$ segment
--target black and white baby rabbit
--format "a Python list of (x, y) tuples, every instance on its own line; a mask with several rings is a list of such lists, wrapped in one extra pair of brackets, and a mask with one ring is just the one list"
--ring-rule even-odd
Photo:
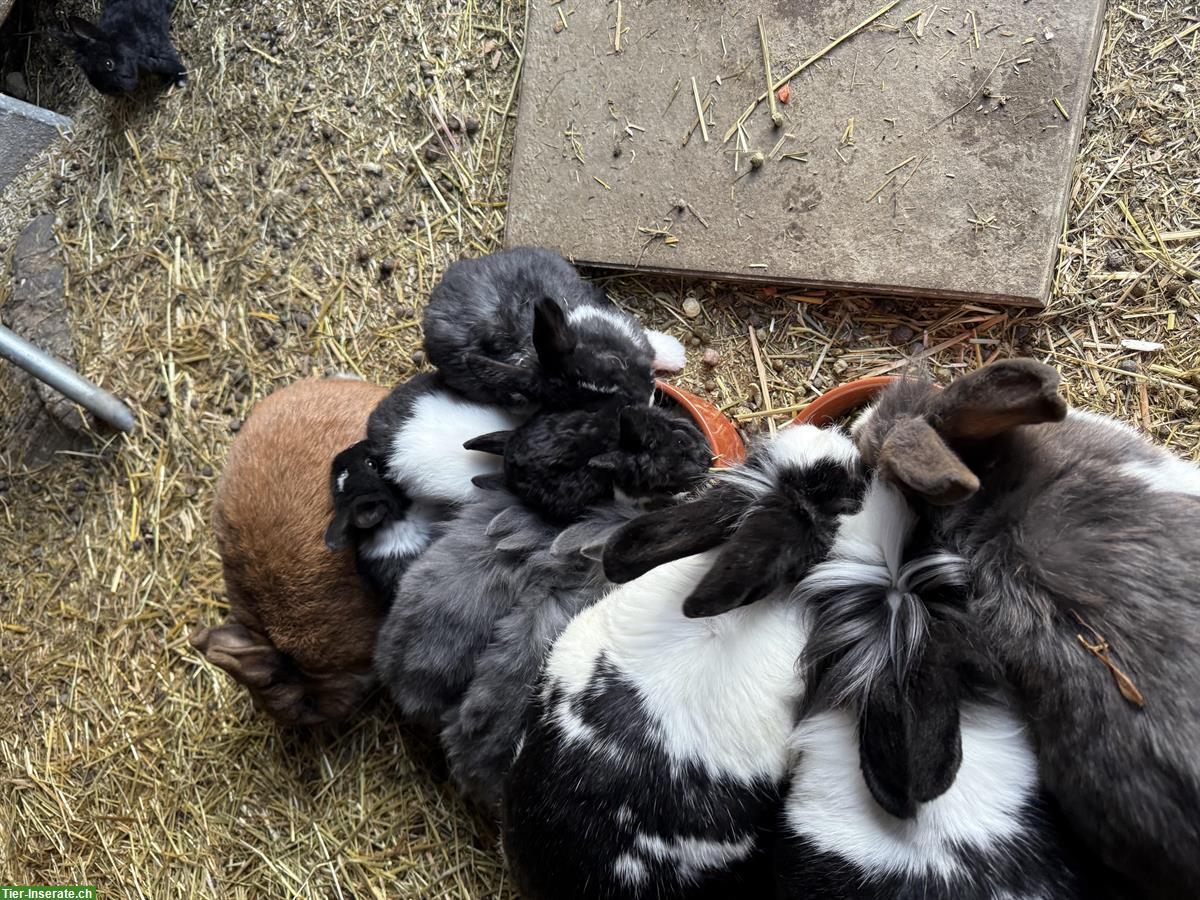
[(465, 443), (465, 448), (503, 455), (503, 473), (475, 478), (475, 485), (487, 488), (503, 487), (553, 522), (565, 524), (577, 519), (593, 506), (618, 498), (641, 499), (665, 498), (693, 489), (709, 470), (713, 453), (699, 429), (689, 419), (662, 407), (636, 406), (618, 407), (610, 404), (597, 409), (538, 413), (514, 431), (484, 435)]
[(531, 700), (538, 676), (555, 639), (578, 613), (596, 601), (610, 586), (603, 576), (598, 556), (608, 534), (637, 515), (637, 510), (626, 504), (611, 503), (590, 509), (582, 520), (560, 532), (549, 546), (537, 549), (526, 558), (523, 593), (508, 613), (497, 622), (490, 643), (479, 658), (473, 676), (461, 702), (450, 708), (440, 737), (453, 778), (466, 796), (488, 812), (498, 813), (503, 786), (524, 732), (525, 712)]
[(472, 401), (517, 407), (533, 404), (571, 410), (612, 401), (647, 404), (652, 395), (654, 370), (680, 370), (684, 365), (683, 345), (665, 334), (645, 331), (637, 321), (614, 306), (598, 288), (583, 281), (574, 267), (558, 254), (543, 249), (519, 248), (451, 264), (431, 293), (424, 316), (424, 343), (430, 362), (438, 368), (446, 382)]
[(968, 590), (983, 642), (1000, 663), (1033, 733), (1042, 783), (1086, 848), (1125, 878), (1110, 883), (1129, 897), (1196, 898), (1200, 889), (1200, 641), (1200, 472), (1111, 418), (1065, 410), (1055, 370), (1027, 359), (993, 364), (958, 379), (940, 393), (929, 383), (909, 380), (890, 387), (854, 427), (863, 460), (906, 493), (930, 525), (933, 540), (967, 561)]
[(515, 428), (524, 420), (521, 416), (495, 407), (466, 400), (434, 373), (421, 373), (398, 386), (376, 407), (369, 418), (367, 430), (371, 452), (382, 462), (384, 477), (403, 488), (411, 498), (433, 504), (461, 505), (477, 499), (485, 493), (473, 484), (472, 478), (501, 472), (502, 464), (494, 455), (464, 448), (465, 441), (484, 433)]
[(354, 545), (357, 573), (367, 581), (380, 599), (390, 603), (401, 576), (408, 566), (428, 545), (439, 530), (439, 520), (446, 517), (425, 504), (413, 502), (398, 486), (383, 477), (380, 463), (371, 453), (369, 441), (363, 440), (340, 452), (331, 465), (331, 490), (335, 515), (325, 534), (326, 547), (335, 551)]
[[(611, 580), (626, 582), (575, 617), (554, 644), (530, 708), (526, 732), (504, 792), (504, 846), (522, 895), (529, 900), (770, 896), (772, 889), (767, 855), (787, 767), (786, 744), (801, 686), (794, 669), (805, 638), (802, 610), (787, 599), (796, 580), (829, 549), (840, 513), (852, 510), (862, 490), (854, 447), (842, 434), (801, 426), (783, 432), (726, 481), (693, 502), (643, 515), (618, 530), (605, 546), (602, 562)], [(790, 494), (800, 505), (785, 520), (775, 499), (782, 482), (809, 483), (822, 498)], [(687, 617), (697, 611), (728, 613), (710, 618)], [(747, 570), (761, 573), (748, 585), (742, 583)]]
[(806, 605), (809, 619), (808, 640), (803, 656), (806, 690), (801, 721), (790, 741), (795, 757), (776, 862), (782, 900), (992, 900), (1002, 898), (1088, 898), (1076, 874), (1077, 864), (1041, 794), (1032, 739), (1002, 693), (1002, 679), (979, 640), (966, 603), (967, 563), (926, 543), (916, 516), (896, 489), (878, 479), (871, 484), (860, 512), (844, 520), (828, 560), (815, 566), (797, 589), (794, 599)]
[(179, 85), (186, 83), (187, 72), (170, 37), (170, 17), (176, 0), (109, 0), (97, 25), (76, 16), (68, 17), (64, 39), (74, 51), (79, 65), (95, 89), (107, 95), (125, 94), (136, 88), (142, 75), (160, 76)]

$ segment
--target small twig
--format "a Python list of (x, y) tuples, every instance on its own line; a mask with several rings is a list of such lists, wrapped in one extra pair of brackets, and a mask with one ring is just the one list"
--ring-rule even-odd
[[(766, 408), (770, 408), (770, 398), (766, 373), (762, 358), (755, 328), (751, 324), (748, 328), (749, 340), (759, 380), (759, 385), (761, 393), (761, 401)], [(768, 419), (768, 427), (771, 434), (776, 434), (776, 426), (773, 419)]]
[(614, 52), (621, 53), (621, 36), (623, 25), (623, 5), (622, 0), (617, 0), (616, 25), (616, 30), (614, 40)]
[(779, 129), (783, 124), (783, 118), (777, 109), (775, 92), (773, 85), (770, 56), (763, 18), (761, 13), (757, 19), (765, 76), (765, 83), (767, 87), (767, 98), (769, 103), (770, 117), (774, 127)]
[(692, 76), (691, 80), (692, 84), (692, 89), (703, 140), (706, 144), (710, 140), (706, 122), (704, 118), (705, 111), (701, 101), (695, 76)]
[(1108, 641), (1094, 628), (1084, 620), (1077, 611), (1071, 610), (1072, 614), (1080, 625), (1091, 633), (1094, 640), (1090, 641), (1082, 634), (1077, 634), (1077, 638), (1083, 647), (1097, 657), (1112, 673), (1122, 697), (1140, 709), (1145, 707), (1145, 698), (1129, 675), (1122, 671), (1111, 658), (1111, 647)]
[(974, 101), (979, 94), (987, 85), (992, 76), (1004, 59), (1004, 52), (1002, 51), (996, 62), (985, 77), (962, 104), (949, 114), (925, 130), (926, 134), (953, 118)]
[(1144, 381), (1137, 382), (1137, 388), (1142, 426), (1147, 433), (1151, 433), (1152, 429), (1147, 387)]

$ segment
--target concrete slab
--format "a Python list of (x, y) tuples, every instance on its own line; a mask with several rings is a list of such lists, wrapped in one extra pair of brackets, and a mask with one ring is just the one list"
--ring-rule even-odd
[(7, 186), (22, 170), (29, 161), (59, 137), (60, 133), (70, 129), (72, 123), (69, 118), (0, 93), (0, 190)]
[[(1047, 299), (1099, 38), (1104, 0), (944, 0), (940, 3), (874, 0), (749, 0), (744, 3), (567, 0), (530, 3), (505, 243), (547, 245), (580, 262), (623, 268), (928, 297), (1038, 305)], [(775, 81), (884, 8), (886, 12), (791, 80), (781, 128), (773, 128), (767, 103), (757, 106), (740, 131), (732, 127), (765, 85), (757, 15), (762, 15)], [(698, 125), (697, 104), (706, 107), (707, 140)]]

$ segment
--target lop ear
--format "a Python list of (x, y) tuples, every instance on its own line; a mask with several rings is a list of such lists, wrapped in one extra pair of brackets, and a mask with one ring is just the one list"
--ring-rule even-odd
[(361, 529), (374, 528), (383, 520), (387, 513), (387, 508), (384, 503), (374, 500), (363, 499), (352, 504), (350, 518), (356, 528)]
[(686, 352), (684, 346), (679, 340), (668, 334), (659, 331), (647, 329), (645, 333), (654, 353), (652, 369), (657, 374), (674, 374), (682, 371), (686, 363)]
[(958, 677), (940, 662), (936, 649), (927, 646), (927, 652), (903, 684), (898, 682), (893, 667), (888, 667), (881, 678), (874, 684), (861, 712), (859, 721), (860, 765), (864, 779), (876, 802), (888, 813), (898, 818), (912, 818), (920, 805), (941, 796), (953, 784), (962, 760), (959, 708), (960, 698)]
[(512, 435), (513, 431), (498, 431), (476, 437), (467, 441), (463, 445), (463, 449), (503, 456), (508, 442)]
[(340, 551), (349, 546), (350, 542), (349, 530), (350, 526), (350, 509), (345, 508), (336, 510), (333, 518), (324, 535), (324, 541), (327, 548), (335, 552)]
[(471, 482), (474, 486), (482, 490), (489, 491), (499, 490), (503, 489), (505, 484), (504, 477), (501, 473), (489, 473), (472, 476)]
[(612, 472), (620, 468), (624, 454), (619, 451), (610, 451), (590, 458), (587, 463), (588, 467), (593, 469)]
[(567, 321), (566, 316), (560, 304), (554, 298), (544, 297), (537, 302), (534, 309), (533, 336), (533, 344), (543, 370), (549, 373), (561, 372), (565, 364), (565, 358), (576, 348), (576, 338)]
[(933, 399), (929, 419), (938, 433), (948, 442), (980, 440), (994, 437), (1021, 425), (1060, 421), (1065, 417), (1067, 409), (1065, 402), (1058, 392), (1060, 376), (1052, 367), (1029, 358), (997, 362), (955, 380)]
[(537, 371), (530, 367), (503, 363), (481, 354), (467, 354), (464, 359), (464, 365), (475, 377), (486, 384), (492, 393), (506, 393), (533, 401), (539, 401), (543, 393), (542, 383)]
[(717, 492), (693, 501), (644, 514), (620, 527), (606, 542), (602, 555), (604, 574), (609, 581), (619, 584), (631, 581), (662, 564), (711, 549), (723, 541), (733, 528), (728, 500)]
[(66, 21), (70, 33), (82, 41), (89, 42), (102, 42), (108, 39), (107, 34), (94, 24), (77, 16), (69, 16)]
[(963, 501), (975, 493), (980, 487), (978, 478), (947, 445), (930, 424), (920, 418), (908, 418), (900, 421), (891, 428), (879, 452), (878, 466), (885, 477), (915, 493), (934, 505), (949, 505)]
[(225, 671), (238, 682), (254, 690), (262, 690), (283, 677), (288, 671), (288, 660), (267, 637), (240, 624), (232, 623), (219, 626), (201, 628), (190, 634), (189, 641), (193, 647), (200, 651), (209, 662)]

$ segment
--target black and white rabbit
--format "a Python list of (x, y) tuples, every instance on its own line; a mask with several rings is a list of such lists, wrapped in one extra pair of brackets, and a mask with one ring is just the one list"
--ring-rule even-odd
[(1040, 792), (1036, 754), (1029, 734), (1004, 697), (1002, 679), (979, 640), (966, 601), (967, 561), (928, 545), (917, 517), (896, 488), (875, 479), (858, 514), (844, 519), (828, 560), (814, 567), (794, 594), (809, 615), (808, 642), (803, 653), (806, 688), (801, 721), (790, 741), (795, 759), (776, 858), (780, 898), (821, 900), (992, 900), (1026, 898), (1049, 900), (1090, 897), (1077, 874), (1078, 862)]
[(330, 484), (335, 516), (325, 532), (325, 545), (334, 552), (354, 545), (357, 570), (381, 600), (390, 603), (404, 571), (435, 537), (447, 515), (443, 509), (412, 500), (401, 488), (383, 476), (381, 462), (372, 454), (369, 441), (363, 440), (343, 450), (335, 457), (331, 466)]
[(107, 95), (125, 94), (136, 88), (142, 75), (160, 76), (181, 86), (187, 82), (187, 71), (170, 37), (170, 16), (177, 0), (108, 0), (97, 25), (76, 16), (69, 16), (63, 38), (74, 51), (79, 65), (94, 88)]
[(621, 408), (611, 404), (598, 409), (537, 413), (514, 431), (484, 435), (467, 442), (464, 447), (503, 455), (503, 474), (476, 477), (475, 485), (488, 488), (503, 487), (552, 521), (565, 524), (577, 519), (592, 507), (618, 497), (648, 499), (669, 497), (693, 489), (706, 474), (712, 461), (712, 451), (699, 429), (688, 418), (661, 407), (629, 406)]
[(448, 711), (440, 738), (453, 778), (465, 795), (488, 812), (498, 812), (503, 786), (523, 734), (526, 711), (542, 667), (555, 639), (576, 615), (596, 601), (610, 586), (603, 576), (598, 553), (609, 534), (638, 514), (629, 504), (611, 503), (590, 509), (582, 520), (560, 532), (549, 546), (534, 550), (526, 559), (521, 595), (508, 613), (496, 623), (491, 641), (480, 657), (462, 700)]
[(465, 504), (479, 498), (484, 492), (471, 481), (474, 477), (500, 473), (503, 464), (493, 455), (463, 448), (467, 440), (488, 432), (515, 429), (524, 418), (509, 411), (467, 400), (447, 385), (436, 373), (421, 373), (395, 388), (376, 408), (369, 417), (367, 431), (371, 453), (383, 463), (383, 474), (415, 500), (436, 504)]
[(1127, 897), (1192, 898), (1200, 893), (1200, 604), (1200, 472), (1112, 418), (1065, 410), (1055, 370), (1028, 359), (996, 363), (960, 378), (939, 393), (931, 383), (909, 379), (887, 389), (853, 429), (865, 462), (906, 493), (930, 526), (932, 540), (968, 561), (968, 588), (983, 642), (999, 662), (1031, 727), (1042, 783), (1085, 848), (1123, 876), (1109, 885)]
[(574, 267), (561, 256), (545, 249), (519, 248), (451, 264), (431, 293), (424, 317), (424, 344), (430, 362), (438, 368), (447, 383), (474, 401), (516, 407), (534, 404), (569, 410), (619, 400), (628, 403), (649, 403), (655, 370), (679, 371), (684, 365), (684, 349), (677, 340), (659, 332), (646, 332), (638, 322), (611, 303), (600, 289), (583, 281)]
[[(525, 898), (678, 898), (769, 895), (772, 877), (767, 857), (787, 766), (786, 744), (801, 686), (794, 667), (804, 641), (803, 614), (787, 595), (806, 570), (827, 552), (841, 514), (852, 511), (862, 491), (853, 445), (841, 434), (803, 426), (786, 430), (725, 481), (695, 501), (644, 515), (619, 529), (605, 545), (603, 563), (609, 579), (625, 583), (576, 616), (554, 644), (529, 711), (526, 732), (504, 792), (504, 846)], [(728, 614), (700, 619), (686, 614), (720, 609)], [(786, 511), (779, 495), (788, 494), (794, 503)]]

